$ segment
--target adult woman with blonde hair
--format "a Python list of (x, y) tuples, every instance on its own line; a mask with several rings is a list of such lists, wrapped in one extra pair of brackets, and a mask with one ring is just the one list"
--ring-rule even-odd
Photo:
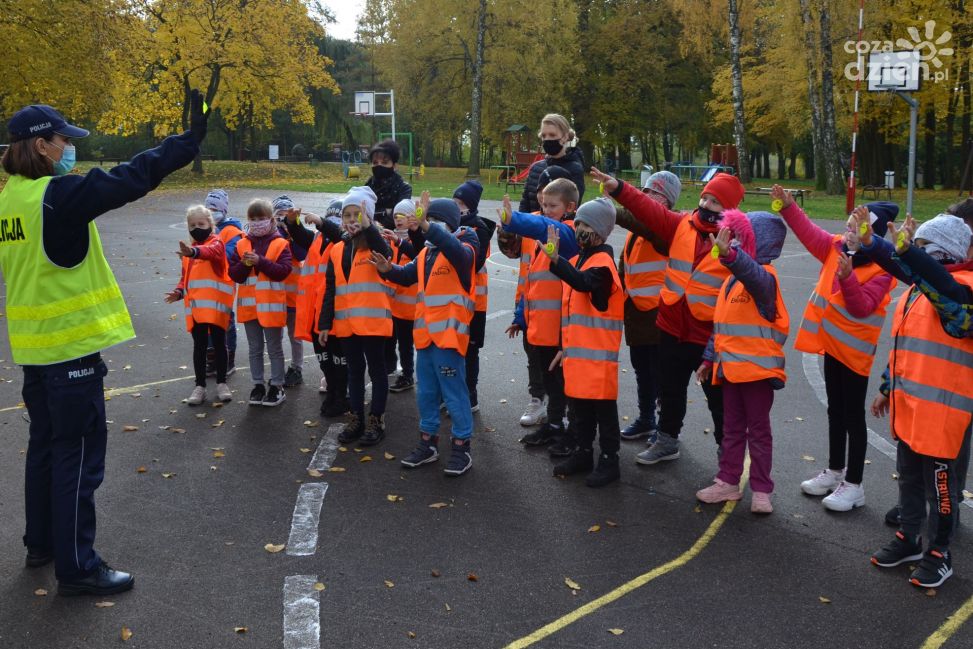
[(564, 168), (568, 172), (570, 180), (577, 186), (579, 194), (579, 205), (584, 193), (585, 187), (584, 183), (585, 165), (581, 150), (574, 145), (578, 137), (566, 118), (559, 114), (551, 113), (543, 117), (538, 134), (546, 157), (531, 166), (525, 184), (518, 212), (531, 213), (540, 211), (538, 191), (541, 175), (547, 168), (556, 166)]

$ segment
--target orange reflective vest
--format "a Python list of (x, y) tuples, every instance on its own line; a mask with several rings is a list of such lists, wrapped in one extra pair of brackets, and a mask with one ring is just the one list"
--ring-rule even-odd
[[(489, 278), (486, 260), (484, 262), (480, 269), (475, 274), (475, 293), (476, 311), (485, 313), (488, 309), (488, 286)], [(487, 246), (486, 259), (489, 259), (491, 255), (491, 245)]]
[(332, 246), (329, 260), (335, 279), (335, 317), (332, 331), (336, 337), (343, 338), (353, 335), (391, 337), (393, 329), (391, 303), (394, 289), (380, 277), (376, 268), (370, 262), (371, 250), (363, 247), (355, 251), (353, 255), (350, 274), (346, 278), (341, 259), (347, 242), (341, 241)]
[(574, 291), (565, 285), (561, 328), (565, 393), (567, 397), (583, 399), (618, 399), (618, 357), (623, 333), (624, 294), (613, 258), (605, 252), (598, 252), (585, 260), (580, 270), (603, 266), (611, 270), (614, 286), (606, 311), (602, 312), (595, 309), (588, 293)]
[(521, 299), (525, 296), (525, 290), (527, 277), (532, 260), (532, 256), (537, 243), (529, 239), (521, 238), (521, 250), (519, 260), (518, 278), (515, 296), (515, 304), (519, 303)]
[[(532, 242), (534, 252), (527, 274), (524, 291), (525, 299), (524, 317), (527, 325), (526, 335), (528, 343), (539, 346), (558, 346), (560, 342), (560, 327), (563, 296), (562, 281), (550, 271), (551, 259), (543, 252), (541, 242)], [(563, 222), (573, 228), (573, 220)]]
[[(890, 419), (893, 435), (917, 453), (935, 458), (952, 459), (957, 457), (970, 425), (973, 411), (973, 338), (954, 338), (945, 332), (935, 308), (923, 294), (909, 304), (910, 295), (919, 289), (913, 287), (898, 300), (893, 317), (892, 328), (893, 343), (889, 358), (891, 380)], [(973, 271), (960, 271), (953, 274), (957, 281), (973, 289)]]
[[(809, 298), (795, 342), (795, 348), (803, 352), (831, 355), (857, 374), (869, 376), (886, 312), (891, 296), (887, 294), (873, 312), (864, 318), (856, 318), (847, 311), (844, 297), (836, 281), (839, 255), (836, 247), (842, 240), (841, 235), (834, 235), (831, 252), (824, 264), (817, 283)], [(853, 270), (860, 284), (864, 283), (885, 272), (876, 264), (872, 263)], [(890, 291), (896, 284), (894, 279), (890, 285)]]
[(225, 247), (231, 239), (239, 235), (242, 239), (243, 231), (236, 226), (231, 224), (228, 224), (223, 227), (217, 235), (223, 243)]
[[(226, 260), (216, 269), (211, 261), (182, 257), (182, 272), (184, 291), (184, 310), (187, 331), (191, 332), (195, 323), (213, 324), (224, 329), (228, 327), (234, 299), (234, 284), (228, 278)], [(203, 244), (211, 243), (215, 237), (211, 235)]]
[[(393, 317), (405, 320), (414, 320), (416, 316), (416, 310), (418, 287), (418, 283), (408, 287), (397, 285), (393, 285), (394, 294), (391, 304), (391, 309)], [(397, 243), (392, 243), (393, 254), (392, 259), (395, 264), (402, 266), (408, 264), (411, 260), (401, 249)]]
[(776, 271), (771, 265), (765, 263), (764, 267), (777, 281), (776, 304), (776, 320), (770, 323), (759, 313), (756, 302), (748, 292), (742, 282), (733, 277), (727, 280), (720, 293), (714, 315), (714, 346), (716, 357), (713, 372), (713, 382), (718, 384), (720, 377), (732, 383), (743, 383), (775, 378), (786, 382), (784, 345), (789, 331), (789, 316), (783, 300)]
[(416, 349), (423, 349), (432, 344), (441, 349), (453, 349), (465, 356), (469, 344), (470, 326), (475, 308), (474, 279), (475, 261), (471, 265), (471, 290), (464, 289), (454, 268), (443, 253), (438, 255), (426, 282), (426, 266), (429, 250), (424, 250), (417, 258), (418, 292), (413, 333)]
[(321, 241), (322, 235), (318, 233), (311, 245), (303, 265), (303, 269), (300, 277), (295, 320), (295, 337), (310, 343), (318, 332), (318, 323), (323, 301), (330, 250), (334, 243), (330, 243), (321, 251)]
[[(287, 300), (284, 282), (271, 280), (267, 275), (254, 269), (248, 276), (244, 283), (240, 285), (237, 294), (237, 320), (242, 323), (257, 320), (262, 327), (272, 328), (286, 326), (286, 314)], [(276, 238), (272, 240), (265, 256), (272, 261), (276, 261), (289, 244), (284, 238)], [(242, 257), (246, 252), (252, 251), (252, 242), (244, 236), (237, 244), (237, 254)]]
[(284, 281), (286, 296), (287, 307), (292, 309), (296, 308), (300, 289), (300, 281), (303, 271), (303, 264), (293, 256), (293, 246), (291, 249), (292, 254), (291, 261), (292, 271)]
[(648, 311), (658, 307), (661, 292), (665, 279), (665, 273), (669, 257), (658, 252), (650, 241), (630, 233), (626, 240), (623, 256), (625, 292), (639, 311)]
[(717, 259), (713, 259), (708, 253), (694, 269), (693, 265), (696, 255), (696, 242), (699, 235), (692, 224), (692, 216), (688, 215), (678, 224), (669, 252), (669, 260), (664, 279), (664, 286), (660, 295), (663, 302), (667, 305), (674, 305), (685, 296), (691, 313), (697, 319), (703, 321), (712, 321), (717, 299), (723, 283), (730, 273)]

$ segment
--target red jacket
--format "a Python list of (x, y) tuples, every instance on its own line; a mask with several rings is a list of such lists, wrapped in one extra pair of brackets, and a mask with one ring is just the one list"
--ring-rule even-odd
[[(196, 252), (194, 259), (202, 261), (209, 261), (212, 265), (214, 273), (218, 275), (222, 275), (226, 273), (226, 264), (225, 247), (222, 241), (216, 235), (211, 235), (208, 239), (201, 243), (193, 242), (192, 246)], [(182, 275), (176, 289), (185, 292), (186, 277)]]

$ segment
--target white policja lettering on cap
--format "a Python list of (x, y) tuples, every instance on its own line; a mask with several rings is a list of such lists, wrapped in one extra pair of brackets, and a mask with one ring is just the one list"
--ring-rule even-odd
[(48, 121), (44, 123), (31, 126), (28, 131), (31, 133), (50, 128), (52, 127), (52, 123)]

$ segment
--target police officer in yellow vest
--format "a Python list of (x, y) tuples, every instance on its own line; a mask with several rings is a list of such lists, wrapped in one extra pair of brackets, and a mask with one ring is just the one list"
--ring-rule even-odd
[(109, 568), (94, 549), (96, 525), (94, 493), (103, 480), (107, 432), (102, 384), (107, 371), (99, 351), (136, 336), (120, 289), (107, 262), (94, 221), (97, 216), (138, 199), (156, 187), (165, 176), (192, 161), (207, 130), (202, 96), (193, 90), (190, 114), (191, 129), (107, 172), (95, 168), (85, 175), (69, 174), (76, 160), (71, 139), (88, 136), (88, 131), (72, 125), (48, 105), (30, 105), (17, 112), (7, 124), (11, 144), (0, 162), (10, 177), (0, 196), (0, 265), (6, 285), (6, 310), (10, 345), (15, 363), (24, 367), (23, 399), (31, 419), (25, 473), (27, 567), (38, 567), (54, 561), (59, 595), (107, 595), (130, 589), (135, 581), (131, 574)]

